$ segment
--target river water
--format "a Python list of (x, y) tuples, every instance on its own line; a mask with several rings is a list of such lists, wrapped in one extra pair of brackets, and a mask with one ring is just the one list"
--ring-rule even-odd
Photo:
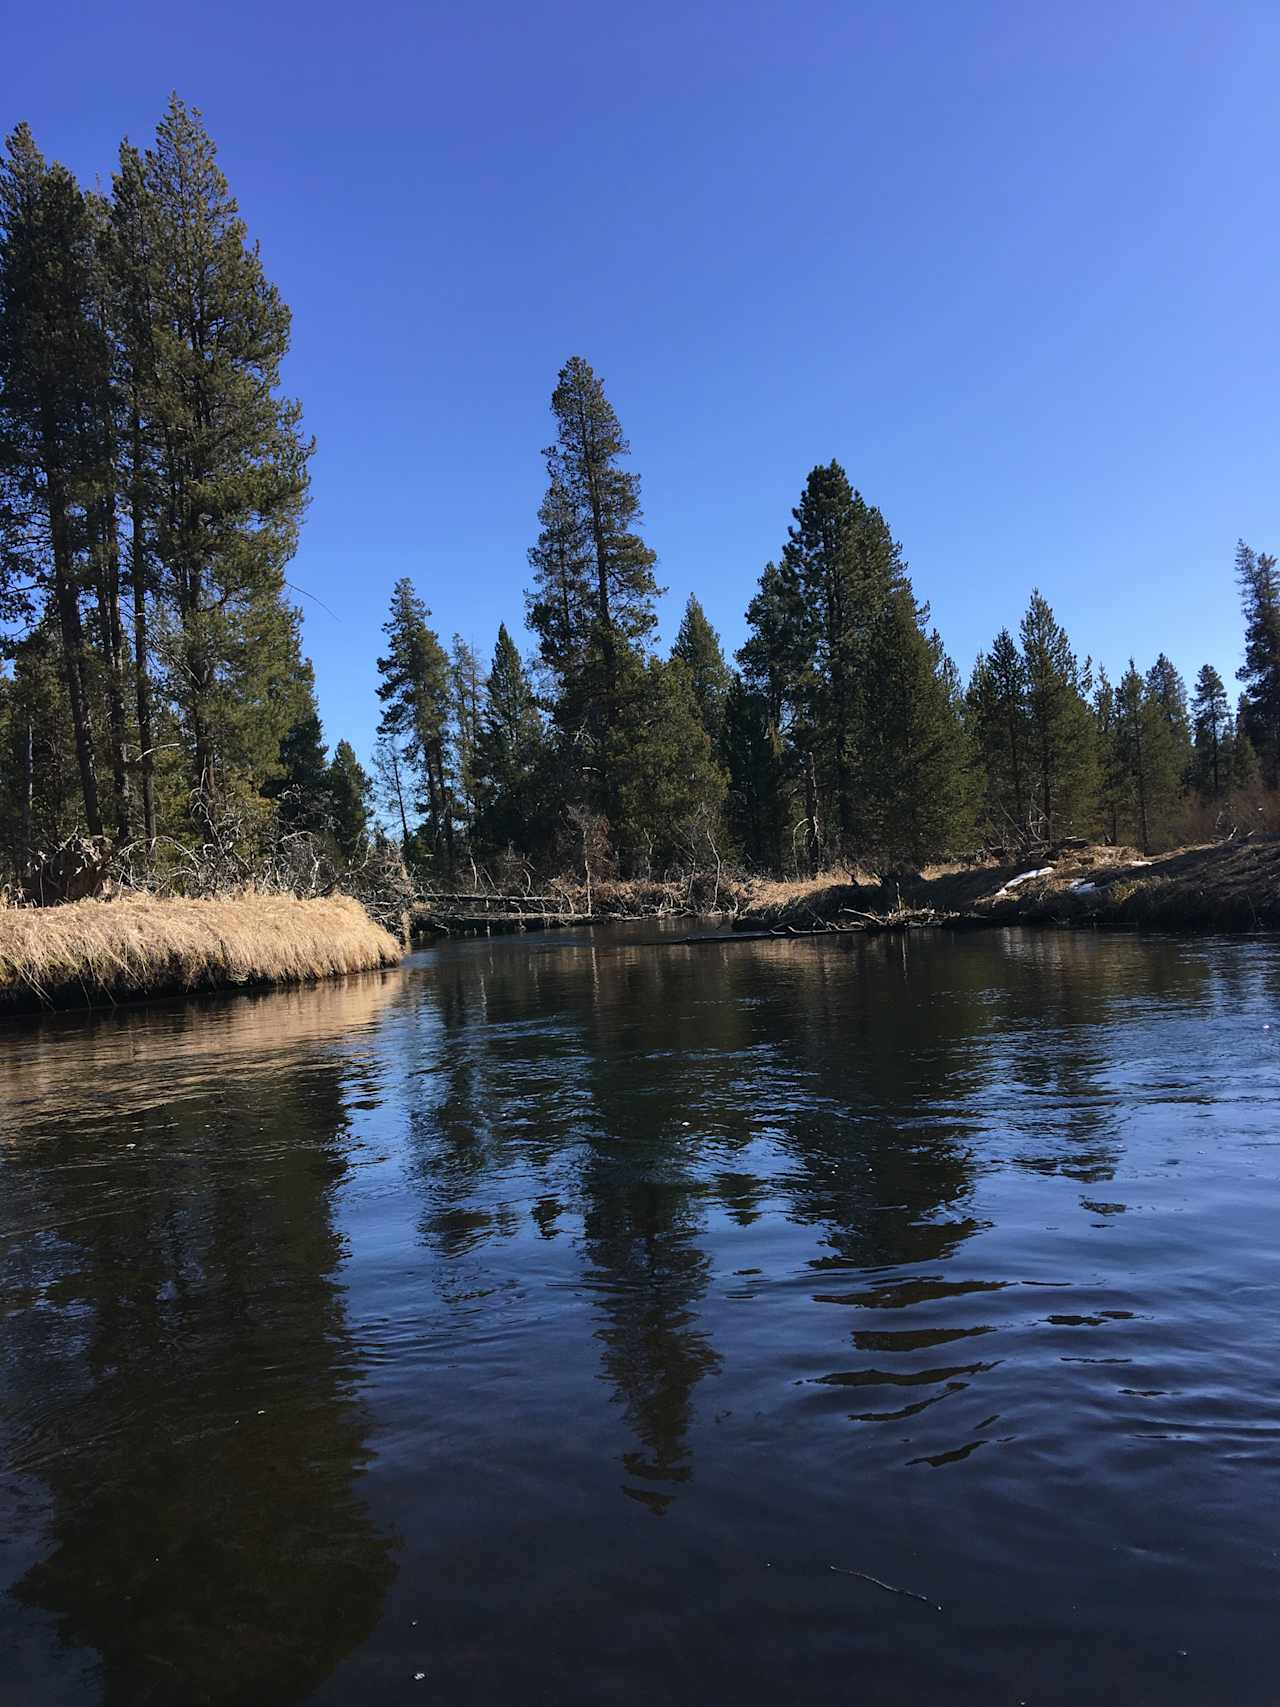
[(1280, 943), (1052, 932), (674, 946), (649, 925), (575, 936), (459, 941), (415, 955), (402, 969), (313, 989), (61, 1017), (0, 1032), (0, 1701), (29, 1704), (729, 1703), (1273, 1703), (1280, 1699)]

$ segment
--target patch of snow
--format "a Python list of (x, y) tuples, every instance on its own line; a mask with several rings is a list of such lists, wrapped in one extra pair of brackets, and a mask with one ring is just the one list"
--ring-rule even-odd
[(1024, 873), (1010, 879), (996, 894), (1002, 895), (1030, 880), (1051, 875), (1054, 869), (1053, 865)]
[(1070, 885), (1072, 892), (1079, 894), (1086, 894), (1096, 892), (1098, 885), (1094, 882), (1081, 879), (1074, 882)]

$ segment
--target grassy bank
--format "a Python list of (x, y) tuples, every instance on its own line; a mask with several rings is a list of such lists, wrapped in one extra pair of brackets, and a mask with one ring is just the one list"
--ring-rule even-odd
[(944, 924), (958, 927), (1028, 923), (1144, 925), (1164, 929), (1244, 930), (1280, 927), (1280, 837), (1270, 836), (1239, 842), (1208, 844), (1144, 858), (1132, 849), (1092, 846), (1010, 864), (944, 866), (888, 881), (861, 874), (825, 874), (804, 882), (759, 884), (739, 916), (739, 926), (790, 930), (892, 928)]
[(215, 900), (157, 899), (143, 896), (78, 902), (53, 908), (0, 908), (0, 1013), (45, 1005), (87, 1005), (142, 996), (257, 985), (298, 983), (395, 964), (402, 953), (394, 938), (373, 921), (357, 901), (343, 896), (306, 900), (289, 896), (250, 894)]

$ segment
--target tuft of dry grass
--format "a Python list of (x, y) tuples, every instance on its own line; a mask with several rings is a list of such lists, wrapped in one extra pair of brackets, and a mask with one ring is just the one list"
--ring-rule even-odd
[(299, 983), (396, 964), (402, 955), (399, 945), (353, 898), (342, 896), (303, 900), (291, 896), (248, 893), (221, 899), (162, 899), (146, 896), (84, 901), (47, 908), (0, 908), (0, 1010), (34, 1000), (50, 1002), (79, 994), (81, 1001), (247, 985)]
[(754, 879), (750, 884), (749, 911), (753, 914), (778, 914), (791, 909), (803, 910), (810, 907), (821, 913), (823, 904), (842, 901), (848, 891), (878, 887), (880, 880), (857, 865), (824, 870), (811, 878), (791, 879)]

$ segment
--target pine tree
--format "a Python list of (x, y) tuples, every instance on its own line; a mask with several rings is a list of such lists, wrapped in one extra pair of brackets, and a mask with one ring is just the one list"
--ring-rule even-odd
[(153, 844), (157, 835), (155, 702), (151, 620), (153, 603), (159, 592), (159, 575), (154, 553), (154, 539), (160, 504), (160, 470), (164, 440), (151, 416), (149, 400), (155, 389), (155, 348), (159, 328), (155, 307), (156, 265), (153, 209), (147, 186), (143, 154), (126, 142), (121, 146), (118, 171), (114, 179), (109, 228), (105, 243), (106, 269), (114, 333), (116, 386), (119, 402), (119, 483), (128, 519), (127, 575), (132, 635), (133, 696), (138, 745), (136, 768), (140, 786), (144, 837)]
[(504, 623), (500, 628), (486, 683), (475, 760), (478, 807), (477, 836), (485, 852), (498, 853), (510, 844), (532, 854), (544, 843), (548, 830), (548, 800), (541, 786), (545, 769), (545, 737), (536, 697), (520, 655)]
[(633, 656), (640, 657), (656, 622), (655, 555), (636, 532), (641, 520), (638, 476), (619, 465), (630, 449), (599, 379), (583, 359), (574, 356), (562, 369), (552, 399), (558, 440), (546, 453), (550, 489), (539, 516), (543, 529), (529, 557), (537, 580), (529, 598), (529, 621), (539, 636), (542, 661), (554, 681), (554, 713), (564, 744), (574, 750), (590, 801), (612, 816), (618, 811), (618, 792), (611, 768), (617, 751), (616, 730), (622, 715), (621, 683), (634, 681)]
[(329, 782), (329, 761), (315, 697), (313, 669), (308, 659), (300, 667), (296, 688), (296, 711), (281, 743), (276, 774), (267, 779), (263, 787), (264, 796), (276, 801), (281, 824), (288, 830), (323, 831), (328, 825), (330, 813)]
[(399, 754), (420, 779), (422, 805), (427, 816), (427, 840), (431, 859), (451, 871), (455, 863), (454, 810), (448, 756), (450, 692), (448, 659), (428, 621), (430, 613), (406, 577), (394, 585), (389, 618), (383, 629), (388, 638), (388, 654), (376, 661), (381, 680), (377, 690), (384, 707), (378, 734), (397, 742)]
[(290, 312), (265, 276), (257, 248), (251, 245), (199, 115), (174, 97), (142, 171), (149, 247), (150, 346), (146, 369), (137, 376), (149, 437), (157, 447), (156, 485), (164, 495), (154, 518), (154, 553), (178, 617), (166, 670), (168, 692), (182, 712), (194, 784), (216, 795), (225, 772), (261, 775), (275, 758), (289, 712), (273, 689), (296, 664), (296, 617), (284, 600), (284, 567), (295, 549), (311, 447), (300, 435), (300, 407), (279, 397), (280, 366), (289, 346)]
[(1183, 756), (1168, 716), (1166, 704), (1153, 680), (1160, 681), (1155, 671), (1143, 678), (1132, 659), (1116, 690), (1117, 744), (1120, 761), (1129, 792), (1132, 819), (1142, 851), (1149, 852), (1159, 843), (1166, 843), (1175, 817), (1182, 780)]
[(974, 827), (971, 755), (964, 728), (958, 679), (937, 633), (922, 628), (927, 613), (919, 608), (907, 585), (895, 589), (880, 620), (871, 653), (871, 677), (863, 717), (866, 760), (863, 765), (864, 821), (868, 827), (866, 851), (883, 862), (906, 860), (918, 865), (969, 843)]
[(889, 634), (888, 649), (905, 631), (898, 622), (895, 596), (908, 587), (900, 550), (881, 515), (853, 490), (843, 469), (835, 461), (811, 470), (796, 510), (781, 563), (794, 580), (802, 613), (803, 670), (796, 689), (803, 708), (800, 723), (811, 735), (820, 791), (831, 798), (837, 835), (851, 850), (878, 838), (885, 794), (882, 757), (874, 776), (864, 729), (876, 709), (876, 677), (892, 666), (882, 638)]
[(785, 563), (766, 563), (757, 590), (747, 609), (748, 638), (737, 655), (742, 674), (743, 695), (735, 709), (739, 723), (732, 739), (739, 752), (730, 773), (736, 823), (743, 824), (747, 788), (757, 791), (750, 815), (760, 835), (767, 825), (771, 848), (770, 861), (780, 866), (790, 859), (797, 834), (803, 831), (805, 869), (816, 872), (821, 862), (823, 842), (817, 788), (817, 733), (808, 620), (797, 573)]
[(806, 866), (813, 871), (834, 842), (847, 856), (924, 858), (973, 833), (967, 745), (952, 668), (927, 624), (928, 610), (915, 602), (901, 552), (881, 514), (854, 491), (838, 462), (811, 470), (779, 565), (768, 564), (747, 614), (751, 633), (739, 656), (747, 686), (763, 696), (785, 748), (801, 807)]
[(564, 739), (571, 740), (583, 723), (588, 695), (587, 664), (591, 649), (592, 619), (592, 563), (589, 533), (567, 487), (561, 471), (562, 456), (557, 446), (547, 452), (549, 488), (538, 513), (540, 532), (528, 555), (536, 585), (525, 595), (528, 627), (539, 636), (539, 659), (549, 681), (548, 697)]
[(1068, 832), (1086, 833), (1095, 790), (1094, 730), (1087, 696), (1092, 686), (1088, 665), (1080, 667), (1067, 636), (1038, 590), (1034, 590), (1020, 630), (1026, 684), (1031, 766), (1034, 782), (1035, 804), (1046, 843)]
[(477, 751), (481, 733), (481, 711), (485, 687), (484, 670), (474, 649), (460, 635), (454, 634), (450, 659), (450, 686), (452, 739), (457, 800), (468, 840), (473, 836), (478, 809), (476, 769)]
[(0, 867), (21, 883), (41, 856), (55, 848), (82, 823), (83, 806), (56, 619), (51, 618), (30, 631), (14, 645), (12, 675), (0, 678)]
[(1248, 732), (1249, 706), (1246, 696), (1242, 694), (1239, 698), (1232, 741), (1231, 768), (1231, 791), (1234, 796), (1250, 796), (1262, 785), (1262, 766), (1256, 749)]
[(749, 865), (768, 871), (784, 867), (788, 814), (788, 785), (783, 742), (766, 695), (749, 687), (740, 675), (733, 675), (725, 700), (722, 752), (727, 775), (726, 824), (731, 844)]
[(1118, 845), (1121, 839), (1121, 819), (1127, 815), (1129, 800), (1129, 782), (1121, 735), (1116, 691), (1104, 670), (1100, 670), (1093, 700), (1093, 709), (1096, 739), (1098, 789), (1098, 807), (1106, 838), (1111, 845)]
[(978, 655), (966, 698), (966, 720), (971, 731), (981, 790), (980, 809), (989, 835), (998, 843), (1022, 841), (1028, 830), (1030, 728), (1028, 719), (1026, 670), (1020, 651), (1007, 628), (998, 633), (989, 653)]
[(1167, 725), (1171, 752), (1170, 762), (1176, 770), (1180, 785), (1185, 785), (1189, 779), (1192, 762), (1192, 734), (1186, 686), (1179, 672), (1165, 654), (1161, 653), (1147, 675), (1147, 691), (1159, 707)]
[(1193, 784), (1203, 799), (1217, 802), (1226, 791), (1229, 778), (1229, 749), (1231, 717), (1229, 699), (1222, 678), (1212, 665), (1204, 664), (1197, 676), (1191, 710), (1194, 732)]
[(338, 742), (327, 775), (327, 783), (333, 835), (342, 853), (349, 859), (357, 857), (367, 843), (372, 792), (372, 784), (349, 742), (344, 739)]
[(619, 684), (618, 715), (607, 756), (615, 788), (614, 844), (629, 872), (645, 876), (678, 856), (693, 857), (704, 851), (708, 831), (714, 840), (723, 804), (726, 783), (702, 721), (692, 678), (683, 660), (641, 659), (633, 652), (624, 654), (626, 675)]
[(89, 519), (100, 493), (102, 385), (110, 367), (105, 342), (94, 312), (95, 228), (85, 197), (65, 168), (46, 164), (25, 124), (8, 138), (6, 157), (0, 167), (0, 475), (7, 532), (6, 558), (17, 557), (55, 616), (86, 826), (91, 834), (103, 833), (93, 708), (91, 650), (80, 601), (89, 579)]
[(729, 689), (730, 673), (724, 658), (718, 634), (707, 618), (697, 597), (691, 594), (672, 649), (672, 657), (680, 659), (688, 669), (703, 725), (715, 749), (719, 748), (723, 730), (726, 697)]
[(1242, 705), (1243, 729), (1257, 754), (1267, 788), (1280, 788), (1280, 577), (1275, 556), (1256, 552), (1241, 540), (1237, 546), (1236, 569), (1245, 618), (1245, 661), (1236, 674), (1245, 687)]

